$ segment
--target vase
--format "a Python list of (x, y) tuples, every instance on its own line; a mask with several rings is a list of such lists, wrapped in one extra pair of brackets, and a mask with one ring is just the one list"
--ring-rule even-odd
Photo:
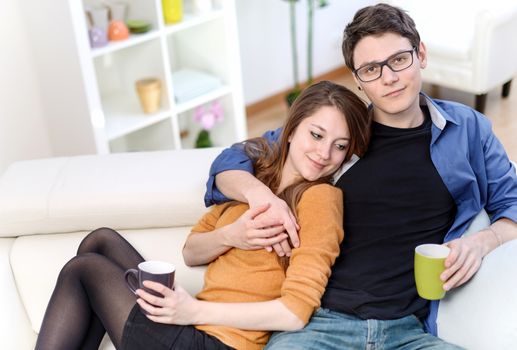
[(86, 14), (89, 26), (88, 35), (89, 33), (90, 47), (95, 48), (102, 47), (108, 44), (108, 32), (107, 34), (109, 18), (108, 13), (108, 8), (104, 6), (99, 6), (97, 7), (86, 7)]
[(92, 7), (87, 7), (87, 10), (86, 10), (89, 22), (92, 27), (100, 28), (106, 33), (108, 29), (109, 19), (109, 8), (105, 6), (94, 6)]
[(140, 102), (142, 109), (145, 114), (150, 114), (154, 113), (158, 111), (160, 107), (161, 93), (161, 83), (159, 79), (155, 78), (148, 78), (144, 79), (140, 79), (135, 83)]
[(124, 40), (128, 39), (129, 35), (129, 29), (125, 23), (127, 11), (127, 4), (123, 2), (115, 2), (110, 4), (111, 20), (109, 24), (108, 33), (109, 40), (114, 41)]
[(162, 0), (162, 5), (164, 20), (165, 24), (173, 24), (181, 21), (183, 12), (183, 4), (182, 0)]
[(91, 27), (88, 32), (89, 35), (90, 45), (93, 49), (94, 48), (102, 47), (108, 44), (108, 38), (107, 34), (103, 29), (96, 27)]
[(114, 41), (126, 40), (129, 36), (129, 31), (127, 27), (124, 22), (116, 20), (113, 20), (110, 22), (108, 34), (109, 40)]

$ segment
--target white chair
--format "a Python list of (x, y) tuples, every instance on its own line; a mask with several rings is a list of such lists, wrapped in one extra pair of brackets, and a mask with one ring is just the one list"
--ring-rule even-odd
[(502, 85), (502, 96), (507, 97), (510, 91), (511, 81), (517, 73), (517, 1), (513, 0), (435, 0), (431, 1), (391, 0), (387, 3), (403, 8), (414, 19), (422, 41), (426, 45), (428, 53), (428, 65), (422, 72), (424, 82), (475, 94), (475, 108), (482, 113), (485, 107), (487, 92)]

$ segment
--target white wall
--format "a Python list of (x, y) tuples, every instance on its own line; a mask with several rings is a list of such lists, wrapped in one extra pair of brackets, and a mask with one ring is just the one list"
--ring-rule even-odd
[(39, 87), (35, 65), (35, 59), (32, 53), (29, 38), (24, 23), (18, 0), (1, 0), (0, 5), (0, 21), (2, 29), (0, 33), (1, 52), (0, 59), (0, 175), (10, 163), (16, 160), (49, 157), (52, 153), (47, 131), (47, 125), (42, 111)]
[[(281, 0), (236, 0), (237, 10), (237, 17), (242, 65), (244, 97), (246, 104), (250, 104), (290, 88), (293, 84), (289, 21), (289, 5), (287, 1)], [(329, 0), (329, 6), (315, 10), (314, 18), (313, 75), (317, 76), (344, 65), (341, 49), (342, 33), (346, 24), (351, 20), (357, 9), (377, 2), (370, 0), (356, 0), (352, 1), (338, 0)], [(307, 27), (307, 0), (299, 0), (296, 6), (297, 34), (300, 81), (305, 81), (307, 77), (306, 67)]]

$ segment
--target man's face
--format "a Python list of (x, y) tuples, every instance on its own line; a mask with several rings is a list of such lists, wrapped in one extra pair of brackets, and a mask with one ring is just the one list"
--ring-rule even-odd
[[(414, 50), (412, 65), (402, 71), (394, 72), (386, 65), (382, 67), (382, 76), (376, 80), (368, 82), (362, 82), (355, 76), (356, 81), (362, 88), (374, 106), (374, 113), (376, 121), (387, 122), (399, 118), (414, 114), (419, 111), (419, 93), (421, 89), (421, 79), (420, 70), (426, 66), (426, 54), (424, 45), (420, 44), (418, 54)], [(360, 40), (354, 48), (354, 59), (355, 69), (370, 63), (381, 62), (403, 51), (411, 50), (412, 46), (408, 39), (393, 33), (386, 33), (379, 36), (367, 36)]]

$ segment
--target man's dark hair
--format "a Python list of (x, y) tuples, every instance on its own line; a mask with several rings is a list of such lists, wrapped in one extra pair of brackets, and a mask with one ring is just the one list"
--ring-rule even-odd
[(376, 5), (363, 8), (357, 11), (352, 21), (345, 27), (342, 45), (342, 50), (346, 65), (352, 70), (359, 67), (354, 67), (353, 54), (355, 47), (360, 40), (367, 36), (376, 36), (388, 33), (398, 34), (408, 39), (413, 47), (418, 51), (420, 42), (420, 37), (413, 20), (405, 11), (400, 8), (381, 3)]

